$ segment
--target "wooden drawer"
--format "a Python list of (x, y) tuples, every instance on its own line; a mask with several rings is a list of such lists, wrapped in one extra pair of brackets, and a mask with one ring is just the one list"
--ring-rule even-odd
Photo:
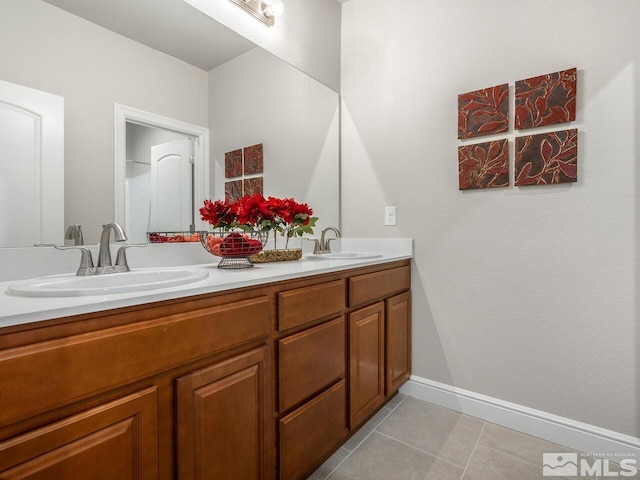
[(305, 478), (347, 435), (346, 416), (346, 390), (345, 381), (343, 380), (325, 392), (304, 405), (289, 415), (280, 420), (280, 480), (296, 480)]
[(263, 296), (250, 299), (103, 330), (6, 350), (0, 352), (0, 377), (2, 381), (2, 393), (0, 397), (0, 426), (15, 422), (36, 414), (65, 405), (100, 392), (133, 382), (175, 367), (267, 336), (270, 331), (270, 297)]
[(286, 291), (278, 293), (278, 329), (282, 331), (312, 321), (340, 313), (345, 308), (345, 289), (343, 280), (335, 281)]
[(279, 411), (283, 412), (338, 380), (345, 377), (345, 318), (341, 317), (334, 320), (283, 339), (279, 340)]
[(373, 301), (410, 288), (411, 281), (410, 270), (410, 266), (405, 266), (353, 277), (349, 278), (349, 306), (351, 307)]

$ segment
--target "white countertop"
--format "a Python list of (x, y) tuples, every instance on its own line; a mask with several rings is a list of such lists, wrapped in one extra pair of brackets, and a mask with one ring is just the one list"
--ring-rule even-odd
[(411, 250), (399, 254), (396, 248), (394, 253), (383, 253), (381, 257), (356, 260), (310, 260), (304, 258), (298, 261), (294, 261), (257, 264), (252, 268), (235, 270), (231, 269), (217, 269), (217, 263), (188, 265), (189, 268), (205, 269), (209, 274), (207, 279), (193, 283), (174, 287), (128, 293), (56, 298), (33, 298), (17, 297), (6, 294), (6, 288), (15, 281), (0, 282), (0, 328), (69, 316), (198, 295), (225, 291), (238, 288), (255, 286), (274, 282), (294, 279), (364, 267), (412, 258)]

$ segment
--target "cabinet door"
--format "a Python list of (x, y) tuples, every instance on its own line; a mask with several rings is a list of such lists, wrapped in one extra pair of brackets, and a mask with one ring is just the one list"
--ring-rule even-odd
[(355, 428), (384, 401), (384, 303), (380, 302), (349, 314), (349, 371), (350, 427)]
[(269, 457), (272, 453), (270, 432), (274, 429), (268, 415), (273, 410), (270, 402), (271, 392), (269, 385), (272, 381), (269, 373), (270, 349), (266, 346), (194, 372), (177, 380), (177, 396), (178, 472), (180, 480), (211, 479), (222, 480), (226, 479), (259, 480), (271, 478)]
[(402, 384), (409, 379), (411, 370), (411, 300), (410, 293), (408, 292), (391, 298), (386, 301), (386, 326), (385, 330), (386, 336), (386, 396), (390, 395), (399, 389)]
[(0, 479), (7, 480), (27, 479), (32, 480), (99, 479), (153, 479), (158, 477), (157, 394), (154, 387), (109, 403), (20, 436), (0, 443)]

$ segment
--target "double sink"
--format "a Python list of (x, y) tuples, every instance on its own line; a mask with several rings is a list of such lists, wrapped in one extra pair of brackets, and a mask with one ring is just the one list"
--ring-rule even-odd
[[(78, 276), (74, 274), (66, 274), (42, 277), (16, 282), (7, 287), (6, 293), (13, 296), (24, 297), (72, 297), (137, 292), (185, 285), (204, 280), (210, 275), (206, 269), (182, 267), (184, 268), (148, 268), (134, 269), (128, 272), (88, 276)], [(325, 254), (305, 255), (303, 259), (313, 261), (353, 261), (371, 259), (381, 257), (381, 254), (358, 252), (336, 252)]]

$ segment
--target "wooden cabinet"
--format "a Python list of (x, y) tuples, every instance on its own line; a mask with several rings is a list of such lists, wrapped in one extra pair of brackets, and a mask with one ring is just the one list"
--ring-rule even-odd
[(409, 379), (411, 372), (411, 300), (410, 291), (385, 300), (385, 374), (386, 378), (385, 393), (388, 397), (394, 393)]
[[(371, 305), (349, 312), (349, 412), (350, 428), (357, 428), (409, 379), (411, 370), (411, 298), (408, 289), (410, 285), (410, 266), (405, 266), (356, 276), (349, 278), (349, 305), (356, 305), (376, 301)], [(391, 297), (388, 295), (403, 290), (408, 290)]]
[[(300, 480), (305, 478), (346, 438), (348, 431), (346, 412), (346, 323), (344, 313), (346, 296), (345, 281), (340, 279), (279, 292), (278, 297), (278, 327), (286, 336), (278, 340), (279, 444), (279, 480)], [(301, 330), (291, 334), (286, 333), (294, 328)]]
[[(219, 296), (208, 299), (108, 314), (98, 317), (95, 327), (84, 333), (82, 322), (35, 333), (36, 342), (0, 350), (0, 374), (3, 389), (0, 401), (0, 478), (62, 480), (74, 478), (135, 479), (173, 479), (178, 468), (181, 478), (211, 478), (206, 475), (219, 466), (221, 448), (210, 443), (223, 439), (228, 451), (247, 452), (242, 457), (227, 455), (220, 471), (233, 472), (236, 467), (255, 472), (243, 478), (273, 479), (273, 369), (270, 342), (273, 298), (264, 294), (244, 298)], [(241, 432), (235, 437), (228, 435), (232, 431)], [(218, 421), (226, 417), (226, 427)], [(65, 328), (73, 333), (63, 335)]]
[(286, 281), (90, 314), (0, 330), (0, 479), (65, 480), (72, 478), (170, 480), (222, 479), (263, 480), (302, 480), (334, 452), (365, 421), (393, 395), (410, 374), (410, 269), (408, 260)]
[(142, 391), (108, 403), (0, 443), (0, 479), (59, 480), (76, 478), (91, 479), (152, 479), (158, 476), (157, 396), (155, 388), (149, 388)]
[(178, 479), (183, 480), (231, 479), (260, 480), (272, 477), (265, 469), (270, 463), (266, 457), (268, 453), (266, 446), (271, 440), (271, 422), (267, 414), (271, 381), (268, 347), (263, 347), (194, 372), (177, 380), (177, 395)]
[(379, 302), (366, 308), (361, 309), (349, 314), (349, 350), (350, 354), (349, 371), (350, 428), (355, 428), (381, 405), (385, 399), (384, 369), (384, 333), (385, 329), (384, 314), (384, 302)]

